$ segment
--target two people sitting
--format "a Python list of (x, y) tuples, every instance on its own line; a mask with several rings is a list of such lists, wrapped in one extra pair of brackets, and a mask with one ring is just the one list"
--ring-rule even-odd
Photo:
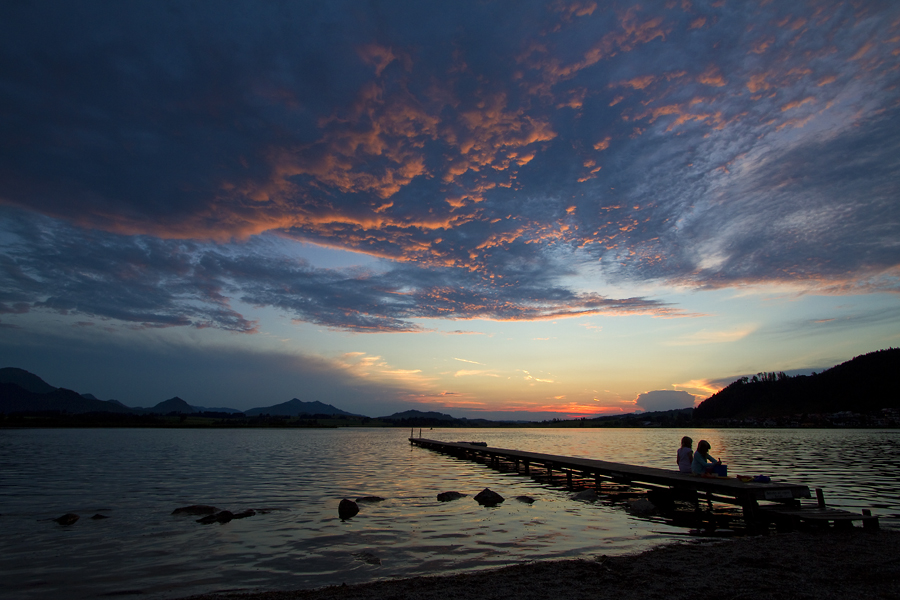
[(682, 444), (677, 453), (677, 464), (681, 473), (691, 473), (695, 475), (703, 475), (713, 473), (716, 466), (721, 464), (721, 461), (714, 458), (709, 455), (710, 445), (706, 440), (700, 440), (696, 453), (691, 450), (693, 442), (690, 437), (686, 436), (682, 438)]

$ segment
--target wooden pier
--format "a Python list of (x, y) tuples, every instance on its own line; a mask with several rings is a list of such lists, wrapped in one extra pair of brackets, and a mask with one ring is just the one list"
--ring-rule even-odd
[(575, 457), (561, 456), (492, 447), (482, 443), (460, 442), (445, 442), (410, 436), (409, 441), (413, 445), (464, 459), (483, 463), (495, 469), (514, 471), (523, 475), (546, 478), (552, 483), (564, 477), (566, 486), (572, 490), (577, 480), (582, 486), (593, 486), (601, 493), (604, 484), (615, 484), (655, 491), (655, 497), (662, 498), (704, 500), (711, 506), (712, 501), (741, 507), (747, 528), (757, 528), (774, 522), (781, 530), (809, 524), (823, 525), (833, 522), (835, 526), (850, 525), (854, 519), (862, 521), (865, 527), (878, 527), (878, 517), (872, 517), (868, 510), (861, 514), (826, 508), (822, 491), (816, 490), (818, 502), (811, 507), (801, 503), (800, 499), (812, 498), (809, 487), (801, 484), (743, 482), (733, 477), (701, 477), (670, 470)]

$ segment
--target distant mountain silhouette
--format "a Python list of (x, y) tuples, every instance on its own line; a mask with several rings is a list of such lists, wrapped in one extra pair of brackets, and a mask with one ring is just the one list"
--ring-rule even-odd
[(11, 367), (0, 368), (0, 383), (13, 383), (30, 392), (39, 394), (43, 394), (51, 392), (57, 389), (43, 381), (41, 378), (23, 369)]
[(274, 416), (331, 415), (360, 416), (318, 401), (305, 402), (295, 398), (285, 403), (243, 411), (237, 409), (222, 407), (209, 408), (191, 405), (179, 397), (174, 397), (147, 408), (127, 406), (117, 400), (103, 401), (88, 393), (82, 394), (62, 388), (56, 388), (43, 381), (40, 377), (20, 368), (0, 368), (0, 413), (51, 412), (78, 414), (93, 412), (127, 413), (139, 415), (152, 415), (208, 413), (245, 414), (249, 416), (268, 414)]
[(185, 401), (177, 396), (159, 403), (152, 408), (144, 409), (144, 412), (156, 414), (182, 413), (189, 414), (200, 412), (198, 409), (190, 405)]
[(275, 416), (323, 415), (335, 415), (358, 416), (335, 407), (318, 401), (303, 401), (295, 398), (287, 402), (267, 407), (254, 408), (243, 412), (248, 416), (254, 416), (264, 414)]
[(815, 375), (790, 377), (782, 373), (761, 373), (751, 378), (741, 378), (700, 403), (693, 412), (693, 419), (750, 418), (763, 418), (807, 414), (829, 414), (842, 411), (869, 413), (885, 408), (900, 408), (900, 395), (897, 391), (897, 375), (900, 371), (900, 349), (891, 348), (862, 355)]
[(395, 413), (389, 416), (379, 417), (382, 420), (403, 420), (418, 419), (441, 420), (457, 420), (450, 415), (433, 411), (426, 412), (415, 410), (408, 410), (401, 412)]
[(86, 398), (74, 391), (63, 388), (54, 388), (48, 393), (38, 393), (32, 392), (14, 383), (0, 383), (0, 413), (45, 412), (50, 411), (71, 414), (78, 414), (99, 412), (120, 413), (130, 413), (134, 411), (118, 403)]

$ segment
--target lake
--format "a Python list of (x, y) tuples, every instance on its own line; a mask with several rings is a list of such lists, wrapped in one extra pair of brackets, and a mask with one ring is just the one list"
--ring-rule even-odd
[[(565, 490), (408, 445), (409, 429), (290, 430), (74, 429), (0, 430), (0, 598), (67, 598), (125, 597), (172, 598), (218, 590), (283, 590), (493, 567), (533, 560), (632, 553), (660, 544), (688, 539), (686, 530), (657, 519), (640, 518), (609, 502), (586, 503), (571, 500)], [(729, 465), (729, 474), (761, 474), (824, 489), (828, 505), (854, 511), (870, 507), (885, 528), (900, 528), (900, 430), (831, 430), (649, 429), (424, 429), (422, 436), (445, 441), (480, 440), (493, 446), (675, 469), (675, 453), (682, 435), (711, 441), (711, 453)], [(172, 516), (173, 509), (192, 504), (208, 504), (235, 512), (254, 508), (258, 515), (224, 524), (202, 525), (189, 516)], [(358, 516), (341, 522), (336, 511), (341, 497), (382, 496), (383, 502), (361, 505)], [(470, 498), (487, 486), (509, 500), (489, 509)], [(437, 493), (456, 490), (470, 496), (453, 502), (437, 502)], [(71, 511), (82, 519), (64, 527), (51, 520)], [(529, 505), (511, 499), (526, 494), (537, 500)], [(95, 513), (109, 518), (92, 520)]]

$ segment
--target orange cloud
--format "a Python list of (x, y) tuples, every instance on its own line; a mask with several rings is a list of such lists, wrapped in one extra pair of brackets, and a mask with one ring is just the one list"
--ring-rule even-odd
[(380, 76), (384, 69), (392, 62), (397, 59), (391, 49), (373, 43), (357, 48), (357, 52), (361, 59), (367, 64), (375, 66), (376, 70), (376, 76)]
[(849, 58), (853, 61), (860, 59), (872, 49), (873, 45), (871, 42), (868, 42), (861, 47), (860, 47), (855, 54)]
[(551, 7), (557, 12), (562, 13), (562, 20), (566, 22), (571, 21), (573, 17), (582, 17), (592, 15), (598, 6), (594, 0), (580, 1), (576, 1), (572, 2), (566, 2), (558, 1)]
[(721, 74), (715, 65), (711, 65), (706, 71), (697, 77), (697, 82), (714, 87), (722, 87), (728, 84), (727, 82)]
[(636, 90), (640, 90), (644, 89), (653, 83), (656, 79), (656, 77), (652, 75), (647, 75), (635, 78), (613, 84), (610, 86), (630, 87)]
[(610, 144), (611, 138), (610, 136), (606, 136), (605, 138), (597, 142), (593, 146), (595, 150), (602, 151), (608, 149)]
[(797, 108), (811, 102), (815, 101), (814, 97), (809, 96), (801, 100), (791, 102), (782, 106), (781, 111), (785, 112), (792, 109)]
[[(519, 60), (529, 62), (531, 68), (541, 71), (545, 79), (544, 91), (561, 81), (574, 77), (577, 73), (621, 52), (628, 52), (640, 45), (659, 39), (665, 40), (671, 27), (664, 25), (662, 17), (643, 18), (639, 13), (640, 7), (631, 7), (621, 16), (619, 29), (606, 34), (587, 51), (583, 54), (582, 59), (563, 66), (558, 59), (547, 56), (545, 49), (533, 44)], [(539, 58), (533, 59), (534, 53), (539, 53)]]
[(771, 89), (772, 85), (766, 81), (768, 73), (759, 73), (751, 76), (746, 86), (751, 93), (755, 93)]
[(774, 37), (767, 37), (756, 41), (752, 44), (749, 52), (756, 54), (763, 54), (775, 41)]

